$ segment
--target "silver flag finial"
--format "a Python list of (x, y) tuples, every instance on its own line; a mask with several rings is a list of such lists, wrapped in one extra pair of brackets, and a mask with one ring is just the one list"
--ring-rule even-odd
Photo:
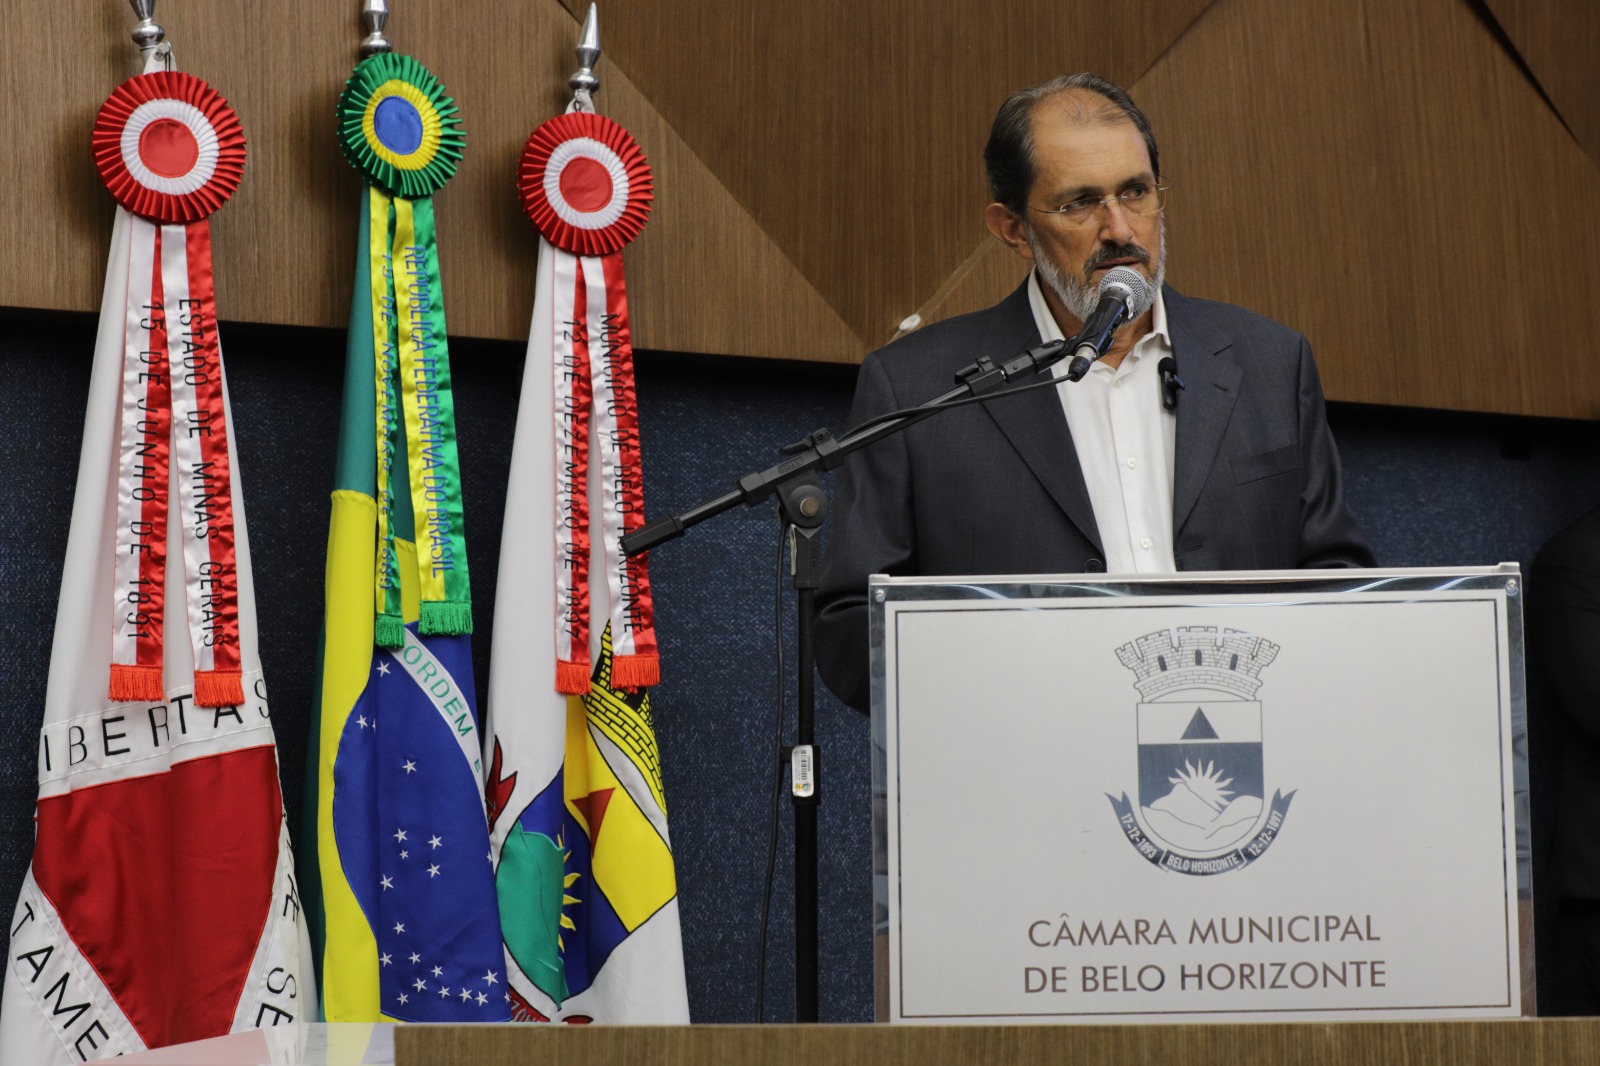
[(377, 54), (389, 53), (393, 51), (393, 43), (383, 33), (389, 17), (389, 6), (386, 0), (363, 0), (361, 8), (361, 19), (366, 33), (361, 42), (359, 49), (360, 56), (364, 59)]
[(131, 36), (133, 41), (140, 48), (142, 56), (147, 57), (161, 45), (165, 38), (165, 30), (152, 19), (156, 0), (129, 0), (130, 5), (140, 21)]
[(576, 51), (579, 68), (569, 79), (569, 87), (574, 91), (574, 105), (578, 110), (593, 111), (592, 94), (598, 91), (601, 83), (593, 70), (601, 55), (596, 3), (591, 3), (584, 21)]

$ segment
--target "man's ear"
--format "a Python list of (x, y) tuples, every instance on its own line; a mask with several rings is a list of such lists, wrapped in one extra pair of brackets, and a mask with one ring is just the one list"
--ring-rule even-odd
[(996, 202), (987, 206), (984, 216), (987, 227), (994, 237), (1009, 247), (1023, 259), (1033, 262), (1034, 256), (1028, 239), (1026, 224), (1022, 218), (1004, 204)]

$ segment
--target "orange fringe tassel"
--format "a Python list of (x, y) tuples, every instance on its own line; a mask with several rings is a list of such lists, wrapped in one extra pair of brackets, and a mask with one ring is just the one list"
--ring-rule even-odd
[(212, 670), (208, 671), (196, 671), (194, 678), (195, 704), (206, 707), (235, 707), (244, 703), (241, 671)]
[(659, 684), (660, 678), (660, 669), (659, 656), (652, 654), (637, 654), (633, 655), (621, 655), (613, 657), (611, 679), (614, 687), (621, 689), (634, 690)]
[(112, 663), (110, 669), (109, 699), (119, 702), (162, 702), (165, 697), (162, 678), (162, 668), (158, 666), (134, 665)]
[(558, 692), (569, 695), (582, 695), (588, 693), (590, 686), (591, 664), (587, 662), (557, 661), (556, 688)]

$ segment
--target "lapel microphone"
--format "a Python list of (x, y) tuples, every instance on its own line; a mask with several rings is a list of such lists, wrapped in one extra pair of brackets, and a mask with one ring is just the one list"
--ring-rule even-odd
[(1175, 412), (1177, 405), (1179, 391), (1186, 388), (1182, 380), (1178, 375), (1175, 359), (1169, 355), (1161, 359), (1157, 366), (1161, 380), (1162, 404), (1164, 411)]

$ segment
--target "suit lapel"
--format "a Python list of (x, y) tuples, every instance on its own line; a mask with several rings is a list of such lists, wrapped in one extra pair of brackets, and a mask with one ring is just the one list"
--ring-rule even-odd
[(1210, 330), (1193, 303), (1168, 287), (1163, 292), (1178, 373), (1185, 385), (1177, 407), (1173, 512), (1173, 532), (1180, 530), (1196, 503), (1220, 449), (1238, 395), (1242, 373), (1236, 362), (1222, 355), (1231, 343), (1228, 338)]
[[(1017, 396), (983, 401), (983, 406), (1058, 506), (1096, 548), (1103, 551), (1088, 492), (1057, 390), (1041, 388)], [(1001, 306), (982, 349), (997, 362), (1008, 359), (1041, 340), (1029, 303), (1026, 280)]]

